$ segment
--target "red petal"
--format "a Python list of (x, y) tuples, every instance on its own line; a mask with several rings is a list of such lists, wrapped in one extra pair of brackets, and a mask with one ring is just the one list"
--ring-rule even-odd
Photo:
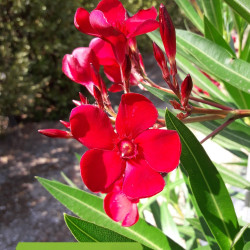
[(139, 217), (138, 211), (137, 204), (133, 203), (132, 204), (131, 208), (129, 212), (125, 218), (122, 223), (122, 226), (127, 227), (134, 225), (137, 221), (138, 221)]
[(141, 148), (143, 154), (145, 159), (149, 164), (152, 168), (158, 172), (169, 172), (173, 170), (178, 166), (181, 152), (181, 145), (179, 136), (177, 132), (170, 130), (150, 129), (142, 133), (135, 139), (135, 143), (137, 143), (139, 148)]
[(95, 36), (99, 36), (98, 35), (94, 29), (92, 27), (89, 21), (89, 12), (86, 10), (82, 8), (78, 8), (75, 14), (74, 19), (74, 23), (77, 29), (84, 33)]
[(66, 76), (67, 76), (72, 80), (77, 83), (81, 84), (87, 87), (91, 90), (93, 85), (92, 80), (90, 68), (90, 64), (91, 62), (98, 71), (100, 66), (99, 65), (98, 60), (94, 53), (94, 51), (90, 48), (82, 47), (74, 49), (72, 53), (72, 55), (68, 54), (64, 56), (62, 64), (62, 70)]
[(107, 194), (104, 200), (104, 208), (107, 215), (116, 222), (123, 221), (128, 214), (131, 209), (132, 205), (132, 202), (127, 198), (125, 194), (120, 191), (121, 192), (112, 192)]
[(128, 37), (132, 37), (150, 32), (158, 28), (159, 27), (159, 23), (155, 20), (157, 16), (157, 11), (154, 6), (149, 9), (145, 10), (141, 10), (133, 16), (130, 18), (126, 20), (126, 28), (129, 34), (128, 33)]
[(142, 95), (133, 93), (130, 93), (122, 95), (121, 102), (119, 106), (118, 112), (116, 120), (116, 128), (117, 132), (120, 136), (125, 137), (135, 138), (138, 134), (152, 126), (153, 126), (157, 119), (158, 113), (152, 102), (148, 99)]
[(115, 83), (119, 83), (122, 84), (121, 78), (120, 67), (118, 64), (112, 64), (114, 65), (110, 65), (104, 66), (104, 72), (108, 79), (113, 82)]
[(110, 24), (118, 22), (122, 22), (127, 19), (127, 14), (125, 9), (120, 1), (116, 0), (102, 0), (97, 6), (95, 10), (99, 10), (103, 12), (105, 17)]
[(123, 90), (123, 86), (121, 84), (115, 83), (108, 89), (108, 90), (113, 93), (119, 92)]
[(116, 59), (112, 48), (111, 44), (99, 38), (96, 38), (92, 39), (89, 45), (89, 47), (93, 49), (101, 65), (112, 65), (116, 63)]
[(93, 10), (95, 11), (92, 11), (89, 17), (89, 20), (91, 25), (98, 33), (99, 34), (104, 37), (109, 36), (116, 36), (120, 34), (120, 31), (117, 30), (109, 23), (108, 22), (104, 15), (104, 13), (98, 10)]
[(117, 136), (115, 133), (110, 121), (105, 112), (96, 107), (91, 105), (82, 105), (75, 108), (71, 111), (70, 118), (71, 131), (74, 137), (78, 140), (84, 145), (89, 148), (109, 149), (113, 149), (115, 140)]
[(131, 160), (127, 161), (123, 185), (123, 192), (129, 197), (135, 199), (150, 197), (162, 191), (165, 185), (165, 182), (161, 175), (152, 169), (145, 160), (139, 159), (141, 160), (137, 159), (133, 161)]
[(103, 150), (93, 149), (88, 151), (82, 156), (80, 164), (81, 168), (81, 174), (83, 181), (89, 189), (93, 192), (99, 192), (103, 191), (112, 185), (121, 175), (124, 169), (124, 163), (117, 153), (113, 151), (105, 151)]

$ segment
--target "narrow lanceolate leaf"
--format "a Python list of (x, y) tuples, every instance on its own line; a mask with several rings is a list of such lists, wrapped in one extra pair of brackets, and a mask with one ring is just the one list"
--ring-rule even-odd
[(222, 5), (221, 0), (202, 0), (203, 9), (205, 14), (205, 15), (210, 22), (222, 36), (223, 33), (223, 26), (222, 9)]
[(234, 52), (227, 42), (225, 41), (223, 37), (213, 25), (205, 15), (204, 18), (204, 25), (205, 37), (210, 40), (221, 46), (227, 50), (233, 57), (237, 57), (236, 56)]
[(176, 30), (177, 38), (177, 46), (180, 50), (184, 50), (187, 54), (187, 52), (194, 57), (199, 61), (199, 67), (204, 70), (207, 70), (213, 74), (217, 78), (223, 80), (227, 82), (233, 86), (247, 93), (250, 93), (250, 74), (249, 67), (250, 69), (250, 64), (242, 60), (232, 58), (231, 54), (227, 50), (205, 38), (191, 32), (182, 30)]
[(238, 242), (241, 237), (242, 239), (242, 237), (244, 233), (248, 228), (249, 226), (250, 228), (250, 223), (247, 224), (242, 228), (241, 229), (237, 235), (236, 235), (235, 239), (234, 239), (230, 249), (234, 249), (233, 248), (237, 242)]
[[(175, 130), (178, 132), (181, 139), (182, 146), (181, 163), (188, 175), (188, 178), (192, 192), (196, 200), (198, 206), (205, 220), (221, 249), (229, 249), (235, 236), (239, 230), (239, 226), (232, 202), (226, 187), (219, 173), (211, 161), (203, 148), (191, 131), (180, 121), (168, 111), (166, 111), (166, 123), (168, 128)], [(243, 239), (235, 245), (235, 249), (242, 249), (243, 245)]]
[(103, 201), (101, 198), (97, 197), (79, 189), (73, 188), (56, 181), (51, 181), (43, 178), (37, 177), (38, 181), (59, 201), (66, 207), (81, 218), (86, 221), (94, 224), (108, 229), (124, 236), (140, 243), (150, 248), (155, 249), (184, 249), (168, 238), (159, 230), (151, 226), (141, 219), (132, 227), (123, 227), (109, 218), (104, 211), (103, 206)]
[(230, 95), (235, 102), (236, 105), (241, 109), (250, 109), (250, 94), (243, 91), (231, 85), (226, 82), (224, 82), (224, 85)]
[(233, 186), (238, 187), (244, 189), (250, 189), (250, 182), (248, 181), (243, 177), (236, 173), (231, 171), (227, 168), (215, 163), (216, 168), (217, 168), (221, 175), (225, 183), (227, 183)]
[(132, 240), (106, 228), (98, 226), (92, 223), (88, 222), (67, 214), (64, 214), (64, 219), (69, 229), (75, 238), (80, 242), (133, 242)]
[(246, 42), (244, 47), (240, 55), (240, 58), (248, 62), (250, 62), (250, 35), (248, 34)]
[(193, 7), (189, 0), (175, 0), (176, 4), (177, 3), (181, 10), (183, 10), (188, 19), (203, 33), (203, 24), (202, 20)]
[(189, 62), (186, 58), (179, 54), (177, 54), (176, 58), (177, 64), (185, 73), (189, 73), (191, 76), (194, 82), (194, 84), (206, 91), (213, 97), (224, 101), (228, 101), (228, 97), (224, 96), (226, 95), (220, 91), (211, 81), (194, 66)]
[(224, 0), (224, 2), (225, 2), (236, 12), (249, 23), (250, 23), (250, 1), (248, 0)]

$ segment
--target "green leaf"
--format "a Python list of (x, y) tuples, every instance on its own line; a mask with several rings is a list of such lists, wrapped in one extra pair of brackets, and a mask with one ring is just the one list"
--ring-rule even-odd
[(185, 14), (190, 21), (203, 33), (203, 24), (202, 20), (193, 7), (189, 0), (175, 0), (175, 1), (178, 5), (181, 10), (184, 11)]
[(239, 232), (235, 237), (232, 244), (230, 249), (234, 249), (233, 248), (240, 239), (240, 237), (241, 239), (244, 233), (248, 228), (249, 226), (250, 228), (250, 223), (249, 223), (247, 224), (242, 228), (241, 229)]
[(228, 97), (227, 97), (203, 74), (184, 57), (182, 55), (178, 54), (177, 53), (176, 58), (177, 64), (185, 73), (190, 74), (194, 82), (194, 84), (206, 91), (210, 94), (212, 98), (216, 98), (216, 100), (220, 99), (224, 101), (222, 104), (226, 101), (228, 102), (229, 101)]
[(248, 0), (224, 0), (224, 2), (225, 2), (236, 12), (249, 23), (250, 23), (250, 1)]
[[(213, 138), (213, 142), (214, 141), (225, 148), (234, 150), (243, 147), (248, 150), (249, 150), (250, 146), (250, 142), (248, 138), (250, 137), (250, 132), (247, 128), (247, 126), (243, 125), (240, 123), (236, 121), (228, 126), (228, 127), (224, 129), (217, 135)], [(206, 135), (210, 133), (215, 130), (215, 129), (221, 125), (221, 121), (204, 121), (206, 122), (198, 123), (193, 123), (187, 124), (189, 128), (190, 127), (193, 128), (205, 134)]]
[(241, 59), (246, 61), (249, 62), (250, 62), (250, 35), (248, 34), (246, 42), (244, 47), (240, 55), (240, 57)]
[(223, 28), (222, 9), (222, 5), (221, 0), (202, 0), (203, 9), (205, 14), (204, 18), (207, 17), (207, 18), (214, 27), (215, 27), (219, 34), (223, 35)]
[[(166, 111), (166, 123), (169, 129), (176, 130), (179, 134), (181, 140), (182, 146), (181, 163), (187, 172), (189, 183), (200, 210), (203, 215), (206, 222), (214, 236), (217, 242), (222, 249), (229, 249), (236, 234), (239, 230), (239, 226), (232, 202), (226, 187), (219, 173), (207, 155), (205, 151), (191, 131), (180, 121), (168, 111)], [(243, 241), (239, 241), (235, 247), (235, 249), (242, 249), (243, 245)]]
[(227, 82), (233, 86), (247, 93), (250, 93), (250, 72), (249, 70), (250, 64), (242, 60), (232, 58), (229, 52), (220, 46), (214, 43), (209, 40), (198, 35), (190, 32), (181, 30), (176, 30), (177, 38), (177, 47), (186, 51), (191, 55), (195, 57), (199, 62), (199, 66), (204, 71), (208, 70), (217, 78), (223, 80)]
[(51, 181), (37, 176), (38, 181), (59, 201), (66, 207), (82, 219), (89, 222), (108, 229), (113, 231), (133, 240), (145, 245), (150, 248), (157, 249), (183, 249), (179, 245), (170, 239), (165, 236), (160, 230), (151, 226), (141, 219), (132, 227), (123, 227), (119, 224), (110, 219), (105, 213), (103, 209), (103, 200), (100, 198), (79, 189), (73, 188), (56, 181)]
[(244, 245), (243, 250), (250, 250), (250, 242), (248, 242)]
[(224, 82), (224, 85), (228, 92), (239, 108), (244, 109), (250, 109), (250, 94), (247, 93), (242, 91), (235, 87), (231, 85), (226, 82)]
[(216, 167), (220, 173), (225, 183), (227, 183), (233, 186), (238, 187), (244, 189), (250, 189), (250, 182), (245, 179), (245, 178), (236, 173), (229, 170), (229, 169), (222, 166), (218, 164), (214, 163)]
[(210, 40), (214, 42), (224, 48), (234, 57), (236, 57), (235, 53), (234, 52), (227, 42), (225, 41), (223, 37), (213, 25), (207, 18), (208, 17), (204, 16), (204, 23), (205, 37)]
[(117, 233), (108, 229), (80, 219), (69, 215), (68, 214), (64, 214), (64, 219), (68, 227), (75, 238), (80, 242), (133, 242), (132, 240)]
[(62, 177), (68, 185), (72, 187), (77, 188), (77, 186), (64, 174), (65, 173), (61, 171), (60, 173)]

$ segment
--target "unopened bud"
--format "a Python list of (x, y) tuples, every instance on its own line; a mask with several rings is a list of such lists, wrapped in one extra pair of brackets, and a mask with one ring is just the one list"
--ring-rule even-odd
[(88, 101), (86, 97), (80, 92), (79, 91), (79, 96), (82, 103), (83, 104), (88, 104)]
[(94, 85), (93, 87), (93, 91), (94, 97), (100, 109), (104, 109), (104, 105), (102, 96), (101, 92), (98, 87)]
[(159, 22), (160, 32), (162, 40), (165, 50), (167, 56), (171, 65), (173, 65), (175, 61), (176, 51), (176, 39), (175, 28), (169, 15), (164, 5), (162, 4), (160, 4), (159, 13)]
[(125, 58), (124, 62), (123, 60), (122, 69), (123, 79), (126, 81), (128, 81), (130, 76), (131, 70), (131, 63), (130, 59), (128, 55), (126, 55)]
[(70, 127), (70, 123), (62, 120), (60, 120), (60, 123), (65, 126), (65, 127), (69, 129)]
[(158, 64), (162, 71), (162, 73), (164, 77), (164, 78), (168, 78), (169, 77), (169, 73), (166, 60), (163, 52), (157, 44), (153, 42), (153, 48), (154, 56)]
[(188, 74), (184, 80), (181, 85), (181, 103), (183, 107), (186, 107), (188, 103), (189, 98), (193, 87), (192, 79), (190, 75)]
[(66, 139), (73, 138), (72, 134), (70, 132), (57, 129), (45, 129), (43, 130), (38, 130), (38, 132), (46, 136), (54, 138), (62, 138)]

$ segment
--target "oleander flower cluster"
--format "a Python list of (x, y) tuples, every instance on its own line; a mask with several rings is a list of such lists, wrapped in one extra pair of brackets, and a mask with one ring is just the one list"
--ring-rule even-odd
[[(94, 37), (88, 47), (75, 48), (72, 53), (64, 56), (62, 64), (62, 72), (73, 81), (86, 87), (89, 92), (95, 99), (95, 103), (89, 104), (87, 98), (80, 93), (80, 101), (73, 101), (77, 105), (70, 113), (69, 122), (60, 121), (69, 130), (65, 131), (56, 129), (39, 130), (39, 132), (47, 136), (56, 138), (75, 139), (88, 148), (81, 158), (80, 164), (81, 178), (90, 191), (105, 193), (104, 204), (104, 209), (107, 215), (116, 222), (121, 222), (122, 226), (133, 226), (139, 219), (137, 205), (140, 199), (153, 196), (162, 191), (165, 185), (163, 175), (172, 171), (178, 166), (181, 152), (181, 143), (177, 132), (161, 128), (157, 110), (151, 101), (143, 95), (131, 92), (130, 85), (137, 85), (142, 88), (146, 74), (141, 56), (136, 43), (136, 36), (147, 33), (159, 28), (159, 23), (157, 19), (157, 10), (153, 7), (146, 10), (141, 10), (131, 17), (119, 0), (102, 0), (91, 13), (81, 7), (77, 10), (74, 19), (74, 24), (79, 31)], [(166, 54), (170, 59), (171, 70), (169, 74), (164, 56), (158, 46), (154, 44), (154, 53), (157, 61), (167, 82), (170, 74), (175, 74), (175, 43), (171, 40), (170, 45), (166, 47)], [(166, 17), (165, 8), (162, 4), (160, 22), (162, 33), (175, 38), (175, 30), (166, 28)], [(187, 77), (183, 86), (181, 94), (183, 98), (182, 105), (186, 107), (192, 87), (192, 81)], [(116, 113), (109, 98), (109, 92), (124, 91)], [(101, 66), (107, 78), (112, 84), (108, 90), (99, 72)], [(178, 90), (174, 84), (172, 88), (177, 94)], [(164, 37), (164, 43), (168, 42)], [(165, 26), (161, 26), (161, 21)]]

